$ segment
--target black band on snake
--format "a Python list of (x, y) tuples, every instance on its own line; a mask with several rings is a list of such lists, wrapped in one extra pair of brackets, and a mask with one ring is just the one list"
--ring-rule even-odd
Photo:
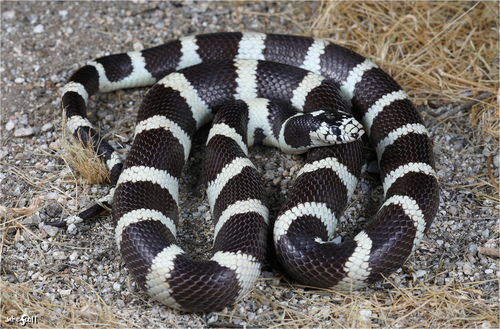
[[(118, 247), (128, 267), (140, 285), (155, 299), (171, 307), (188, 311), (211, 311), (229, 305), (251, 290), (259, 275), (265, 249), (268, 210), (256, 170), (246, 156), (248, 146), (258, 143), (279, 147), (286, 152), (301, 153), (312, 147), (327, 144), (333, 145), (310, 150), (304, 167), (300, 170), (274, 225), (274, 244), (279, 260), (290, 275), (300, 283), (343, 291), (358, 289), (377, 281), (398, 269), (417, 247), (438, 211), (439, 197), (431, 140), (416, 110), (406, 94), (394, 80), (370, 61), (347, 49), (320, 39), (295, 36), (254, 33), (219, 33), (187, 37), (147, 50), (108, 56), (94, 60), (74, 73), (62, 91), (62, 104), (67, 114), (69, 130), (85, 143), (91, 142), (98, 154), (102, 155), (111, 171), (114, 196), (101, 201), (112, 206)], [(191, 259), (176, 243), (178, 216), (178, 183), (182, 168), (189, 154), (193, 136), (197, 129), (212, 120), (216, 116), (207, 143), (207, 192), (215, 223), (214, 250), (211, 260), (201, 261)], [(93, 130), (86, 116), (86, 101), (95, 93), (154, 84), (139, 109), (133, 145), (124, 167), (116, 151)], [(353, 240), (337, 244), (331, 242), (336, 224), (356, 186), (361, 170), (361, 128), (349, 113), (361, 122), (377, 154), (386, 199), (375, 216)], [(97, 205), (78, 215), (68, 218), (63, 224), (77, 223), (98, 214), (105, 209)], [(282, 127), (297, 125), (319, 119), (309, 132), (293, 133)], [(338, 115), (340, 119), (334, 127), (321, 123)], [(348, 131), (346, 135), (335, 135), (339, 130)]]

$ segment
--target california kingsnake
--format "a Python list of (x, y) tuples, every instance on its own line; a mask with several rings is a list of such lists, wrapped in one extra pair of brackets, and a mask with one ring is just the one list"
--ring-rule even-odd
[[(113, 199), (113, 215), (118, 246), (128, 267), (142, 287), (154, 298), (172, 307), (189, 311), (209, 311), (229, 305), (248, 291), (258, 277), (264, 250), (265, 220), (257, 220), (255, 225), (249, 225), (245, 218), (250, 211), (261, 215), (265, 212), (258, 202), (245, 200), (245, 191), (237, 191), (238, 181), (249, 178), (248, 167), (240, 161), (231, 161), (212, 178), (219, 181), (211, 204), (222, 217), (216, 225), (215, 254), (212, 261), (191, 261), (175, 243), (177, 219), (177, 185), (182, 166), (187, 158), (194, 131), (212, 119), (215, 111), (228, 101), (266, 98), (306, 112), (325, 107), (352, 107), (353, 115), (360, 120), (377, 152), (386, 200), (372, 221), (352, 240), (338, 245), (330, 242), (336, 223), (356, 185), (360, 169), (361, 145), (359, 141), (310, 151), (306, 164), (300, 173), (274, 225), (274, 241), (278, 256), (288, 273), (301, 283), (347, 291), (369, 285), (399, 268), (416, 248), (436, 214), (439, 198), (431, 140), (408, 96), (393, 79), (371, 62), (351, 51), (323, 40), (304, 37), (255, 33), (219, 33), (187, 37), (151, 49), (99, 58), (75, 72), (62, 91), (62, 104), (68, 117), (68, 129), (84, 142), (91, 141), (96, 151), (104, 157), (111, 171), (113, 185), (118, 183)], [(138, 114), (135, 140), (123, 170), (117, 154), (92, 128), (86, 116), (86, 102), (91, 94), (125, 88), (150, 85), (161, 79), (147, 94)], [(64, 223), (78, 222), (101, 212), (103, 208), (97, 205)], [(263, 140), (262, 131), (258, 126), (248, 139)]]

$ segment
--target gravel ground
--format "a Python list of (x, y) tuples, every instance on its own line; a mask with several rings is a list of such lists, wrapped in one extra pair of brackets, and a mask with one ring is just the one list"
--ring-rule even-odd
[[(260, 327), (279, 323), (287, 317), (275, 310), (276, 304), (299, 310), (328, 307), (339, 296), (322, 291), (304, 292), (304, 288), (291, 285), (279, 269), (266, 268), (255, 290), (232, 308), (216, 313), (190, 315), (171, 310), (153, 301), (134, 284), (115, 247), (113, 229), (109, 216), (104, 216), (92, 223), (83, 225), (71, 233), (42, 226), (41, 222), (54, 220), (80, 211), (107, 193), (107, 186), (85, 184), (57, 155), (54, 149), (61, 134), (60, 89), (73, 71), (91, 59), (113, 53), (150, 47), (184, 35), (222, 31), (254, 30), (264, 32), (301, 33), (300, 26), (285, 15), (247, 15), (245, 11), (266, 12), (272, 14), (275, 10), (292, 11), (296, 5), (246, 4), (241, 5), (185, 2), (147, 3), (132, 2), (2, 2), (1, 77), (0, 205), (10, 208), (30, 207), (38, 199), (44, 207), (25, 220), (23, 224), (31, 230), (5, 232), (2, 254), (1, 280), (13, 284), (29, 281), (54, 306), (51, 318), (66, 312), (64, 306), (80, 305), (81, 309), (77, 315), (91, 323), (104, 312), (124, 325), (150, 326), (155, 325), (199, 327), (205, 325), (237, 327), (247, 325)], [(486, 158), (493, 153), (493, 168), (497, 175), (500, 159), (497, 145), (475, 142), (478, 132), (470, 127), (467, 114), (448, 121), (436, 121), (434, 117), (445, 112), (449, 107), (426, 108), (420, 111), (434, 141), (439, 179), (441, 183), (441, 207), (433, 224), (416, 254), (405, 267), (390, 277), (393, 285), (404, 287), (428, 280), (439, 287), (453, 280), (464, 284), (476, 282), (482, 300), (498, 300), (498, 261), (478, 253), (478, 247), (496, 247), (500, 206), (487, 199), (481, 199), (468, 187), (485, 181)], [(92, 98), (88, 106), (90, 119), (117, 147), (128, 149), (137, 110), (144, 94), (144, 88), (100, 95)], [(205, 232), (210, 230), (208, 206), (198, 179), (202, 166), (202, 147), (196, 147), (183, 182), (181, 203), (183, 224), (181, 241), (196, 253), (207, 253), (210, 239)], [(267, 148), (257, 147), (251, 152), (265, 182), (275, 214), (300, 164), (300, 157), (280, 154)], [(353, 237), (350, 229), (370, 218), (380, 201), (382, 191), (376, 178), (366, 175), (341, 224), (348, 233), (341, 233), (342, 239)], [(365, 291), (392, 289), (391, 283), (383, 282)], [(329, 326), (336, 322), (323, 321), (309, 324)], [(294, 12), (299, 22), (302, 14)]]

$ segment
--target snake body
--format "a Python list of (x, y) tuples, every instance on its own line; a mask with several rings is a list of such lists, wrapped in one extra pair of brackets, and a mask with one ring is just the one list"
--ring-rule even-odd
[[(377, 154), (384, 188), (385, 200), (375, 217), (353, 240), (338, 244), (331, 242), (336, 223), (356, 186), (361, 169), (361, 140), (311, 150), (274, 224), (274, 244), (279, 259), (286, 270), (296, 280), (304, 284), (347, 291), (371, 284), (399, 268), (418, 246), (437, 211), (439, 198), (431, 140), (416, 110), (406, 94), (394, 80), (372, 62), (347, 49), (320, 39), (294, 36), (254, 33), (218, 33), (186, 37), (151, 49), (102, 57), (77, 70), (63, 89), (62, 103), (68, 117), (68, 129), (84, 142), (90, 142), (108, 164), (114, 186), (113, 216), (117, 244), (125, 262), (140, 285), (155, 299), (174, 308), (190, 311), (209, 311), (229, 305), (249, 291), (259, 276), (264, 253), (268, 212), (255, 170), (246, 157), (246, 145), (263, 142), (273, 146), (281, 142), (294, 152), (306, 138), (294, 139), (274, 126), (289, 105), (300, 112), (313, 113), (319, 109), (332, 108), (354, 115), (362, 124)], [(176, 243), (178, 216), (178, 184), (182, 167), (188, 157), (193, 136), (197, 129), (213, 119), (219, 109), (230, 114), (216, 119), (209, 136), (207, 155), (211, 170), (207, 171), (207, 193), (215, 221), (214, 251), (211, 260), (192, 260)], [(124, 166), (113, 148), (94, 131), (86, 116), (85, 104), (92, 93), (153, 84), (138, 113), (135, 139)], [(84, 220), (102, 211), (102, 206), (96, 206), (70, 219), (66, 223)], [(256, 103), (267, 120), (257, 120), (249, 107)]]

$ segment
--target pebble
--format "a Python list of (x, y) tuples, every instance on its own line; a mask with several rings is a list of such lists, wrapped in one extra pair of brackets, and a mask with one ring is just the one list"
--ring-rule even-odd
[(122, 308), (124, 308), (126, 306), (125, 302), (121, 299), (117, 299), (115, 303), (117, 307)]
[(77, 228), (75, 224), (70, 224), (67, 229), (67, 232), (70, 234), (76, 234), (78, 232)]
[(29, 115), (26, 114), (22, 115), (19, 119), (19, 124), (22, 125), (28, 125), (29, 123), (28, 116)]
[(46, 194), (46, 198), (48, 199), (57, 200), (59, 196), (58, 195), (58, 194), (54, 192), (50, 192)]
[(71, 289), (62, 289), (64, 290), (60, 290), (59, 292), (61, 296), (69, 296), (71, 293)]
[(36, 25), (33, 29), (33, 32), (37, 34), (44, 32), (44, 26), (41, 24)]
[(137, 42), (133, 44), (133, 47), (134, 51), (140, 51), (144, 49), (144, 45), (142, 43), (138, 42)]
[(11, 131), (15, 126), (14, 122), (12, 121), (8, 121), (5, 126), (5, 128), (7, 131)]
[(494, 327), (492, 325), (491, 322), (487, 321), (482, 323), (480, 328), (483, 329), (490, 329)]
[(370, 310), (359, 310), (359, 313), (361, 317), (361, 320), (365, 322), (369, 322), (371, 320), (370, 318), (372, 314), (372, 311)]
[(493, 162), (494, 166), (498, 168), (499, 166), (500, 168), (500, 154), (496, 154), (493, 158)]
[(476, 244), (470, 244), (468, 248), (469, 248), (469, 252), (474, 255), (477, 253), (478, 247)]
[(59, 228), (54, 226), (48, 225), (42, 225), (41, 224), (40, 229), (43, 229), (47, 234), (47, 235), (52, 237), (56, 235), (59, 231)]
[(79, 254), (78, 256), (78, 252), (74, 251), (70, 256), (71, 257), (69, 257), (71, 261), (73, 261), (78, 258)]
[(463, 265), (462, 270), (465, 275), (470, 275), (473, 271), (473, 267), (471, 263), (469, 262), (465, 262)]
[(41, 246), (42, 250), (47, 251), (48, 251), (48, 250), (50, 246), (48, 242), (44, 241), (41, 244)]
[(53, 127), (53, 123), (49, 123), (51, 122), (45, 124), (41, 127), (41, 131), (44, 132), (46, 132), (53, 129), (54, 125)]
[(2, 17), (7, 20), (11, 20), (15, 18), (16, 14), (14, 10), (9, 10), (7, 11), (6, 11), (2, 13)]
[(56, 259), (62, 260), (66, 258), (66, 257), (64, 253), (65, 252), (58, 251), (54, 251), (53, 253), (53, 257)]
[(46, 208), (45, 207), (47, 215), (53, 218), (58, 217), (62, 212), (62, 207), (57, 202), (53, 202), (49, 204), (48, 204)]
[(98, 111), (97, 112), (97, 116), (98, 120), (102, 121), (103, 120), (104, 120), (109, 113), (107, 112), (109, 111), (104, 110), (100, 110)]
[(35, 127), (28, 127), (26, 128), (19, 128), (14, 131), (14, 137), (27, 137), (35, 135), (39, 130), (39, 128)]

